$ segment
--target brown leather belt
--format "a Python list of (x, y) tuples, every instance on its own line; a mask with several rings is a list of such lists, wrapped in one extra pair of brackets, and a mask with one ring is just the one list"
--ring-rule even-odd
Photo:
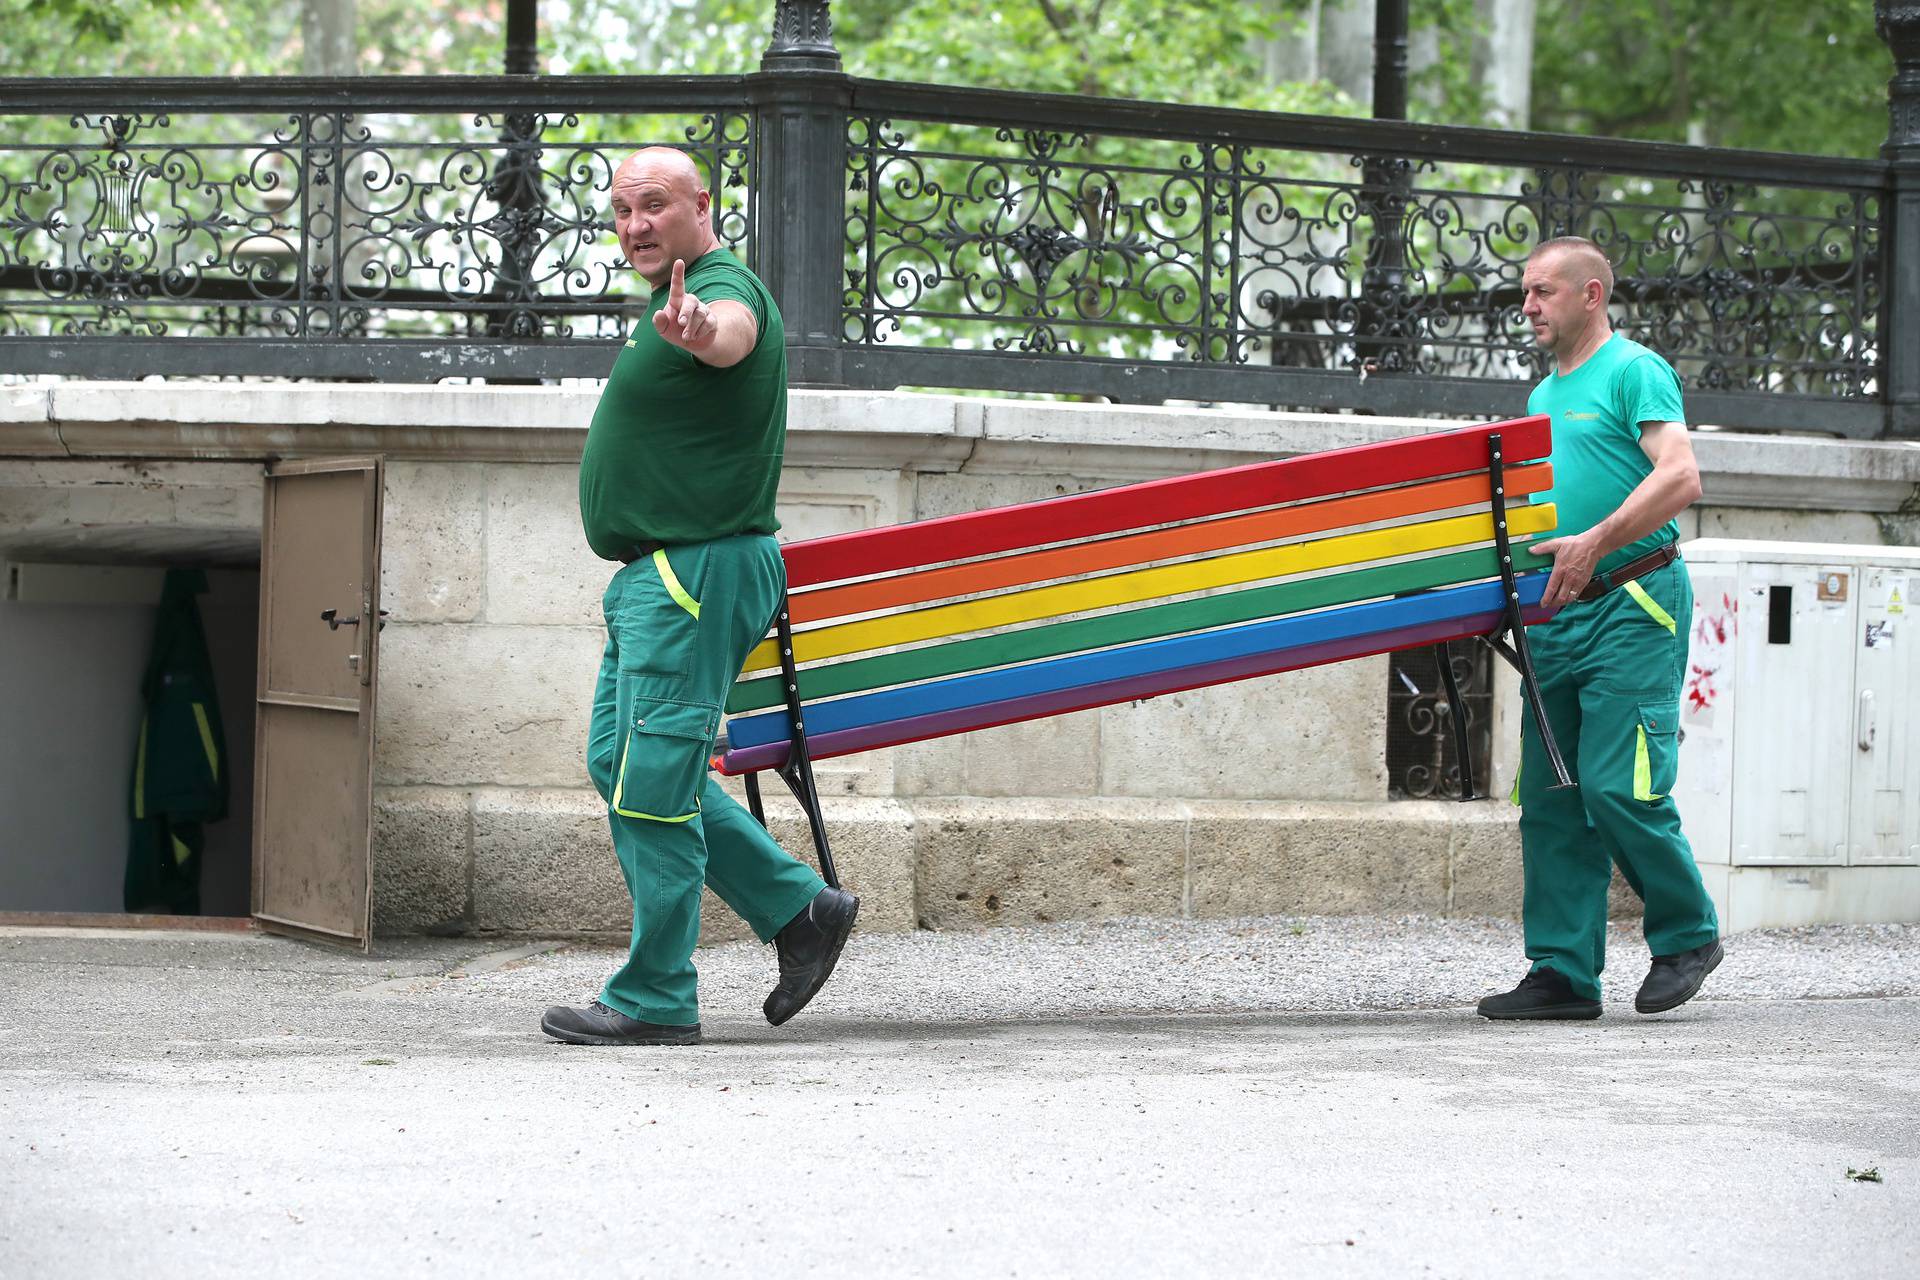
[(1596, 599), (1617, 587), (1666, 566), (1679, 557), (1677, 543), (1668, 542), (1653, 551), (1629, 561), (1608, 573), (1596, 574), (1576, 598), (1583, 601)]
[(650, 556), (655, 552), (663, 548), (666, 544), (657, 540), (643, 540), (633, 544), (625, 551), (621, 553), (620, 558), (623, 563), (630, 564), (639, 559)]

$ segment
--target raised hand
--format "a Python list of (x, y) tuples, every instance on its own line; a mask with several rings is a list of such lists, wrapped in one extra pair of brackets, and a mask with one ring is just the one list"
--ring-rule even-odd
[(652, 320), (656, 331), (668, 342), (695, 354), (702, 354), (710, 348), (718, 334), (718, 327), (710, 308), (685, 288), (685, 261), (677, 258), (673, 266), (665, 305), (653, 313)]

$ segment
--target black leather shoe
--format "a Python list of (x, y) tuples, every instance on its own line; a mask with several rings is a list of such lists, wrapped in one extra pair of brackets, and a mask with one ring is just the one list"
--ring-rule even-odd
[(1602, 1012), (1600, 1001), (1578, 997), (1567, 978), (1554, 969), (1541, 967), (1527, 974), (1513, 991), (1483, 998), (1477, 1005), (1477, 1012), (1484, 1017), (1497, 1020), (1579, 1020), (1599, 1018)]
[(1706, 978), (1722, 961), (1724, 954), (1721, 943), (1718, 939), (1700, 947), (1672, 955), (1654, 957), (1648, 974), (1636, 995), (1635, 1009), (1644, 1014), (1664, 1012), (1680, 1006), (1698, 993)]
[(662, 1025), (630, 1018), (597, 1000), (587, 1007), (553, 1006), (548, 1008), (541, 1021), (541, 1029), (550, 1037), (568, 1043), (594, 1045), (693, 1045), (701, 1042), (700, 1024), (680, 1025)]
[(807, 908), (781, 929), (774, 939), (780, 967), (780, 981), (763, 1003), (763, 1014), (772, 1025), (779, 1026), (803, 1009), (827, 981), (854, 924), (859, 904), (857, 897), (843, 890), (825, 886), (812, 900)]

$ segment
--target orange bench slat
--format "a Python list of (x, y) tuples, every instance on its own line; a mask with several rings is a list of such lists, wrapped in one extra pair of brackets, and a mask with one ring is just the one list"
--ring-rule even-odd
[(986, 510), (790, 543), (783, 550), (790, 590), (858, 577), (1221, 514), (1486, 469), (1488, 435), (1503, 436), (1503, 463), (1510, 464), (1546, 457), (1550, 451), (1549, 418), (1534, 417), (1375, 443)]
[[(1489, 480), (1485, 474), (1456, 477), (1160, 529), (952, 565), (803, 592), (790, 598), (790, 619), (795, 625), (1136, 565), (1400, 518), (1465, 505), (1483, 505), (1490, 500)], [(1505, 475), (1508, 500), (1552, 488), (1550, 463), (1517, 466)]]

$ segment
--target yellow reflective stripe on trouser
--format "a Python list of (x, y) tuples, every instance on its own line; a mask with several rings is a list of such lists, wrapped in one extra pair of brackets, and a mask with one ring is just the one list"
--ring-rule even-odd
[(627, 761), (631, 749), (632, 735), (630, 731), (623, 749), (616, 773), (615, 789), (610, 803), (615, 813), (620, 816), (668, 823), (685, 823), (699, 814), (698, 797), (695, 797), (695, 810), (685, 815), (669, 817), (621, 808), (621, 804)]
[(664, 548), (654, 550), (652, 559), (663, 584), (673, 599), (696, 620), (700, 614), (700, 604), (684, 589), (667, 558)]
[(192, 707), (202, 744), (208, 760), (211, 778), (217, 780), (219, 776), (219, 766), (218, 755), (204, 703), (194, 702)]
[(176, 835), (172, 835), (171, 838), (176, 865), (183, 865), (192, 855), (192, 849)]
[(1633, 799), (1643, 802), (1650, 802), (1662, 798), (1651, 791), (1651, 769), (1645, 725), (1636, 724), (1636, 739), (1633, 780)]
[(1674, 618), (1650, 597), (1638, 581), (1629, 581), (1621, 585), (1624, 589), (1647, 614), (1671, 633), (1677, 634), (1677, 627)]
[(134, 782), (134, 818), (143, 821), (145, 817), (144, 800), (144, 792), (147, 751), (148, 717), (143, 715), (137, 748), (136, 767)]
[(1510, 797), (1510, 804), (1517, 807), (1521, 805), (1520, 790), (1521, 768), (1517, 762)]

